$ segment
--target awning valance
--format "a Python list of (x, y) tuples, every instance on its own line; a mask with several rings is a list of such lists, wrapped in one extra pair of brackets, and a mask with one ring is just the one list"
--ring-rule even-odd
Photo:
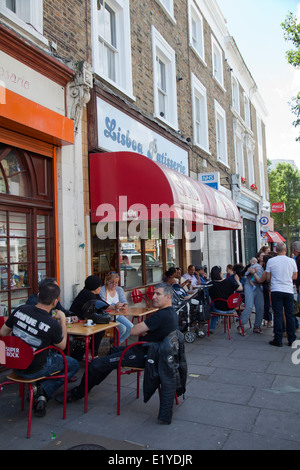
[(265, 241), (272, 243), (286, 242), (284, 241), (286, 241), (278, 232), (274, 232), (268, 231), (270, 232), (265, 232), (264, 237), (263, 237)]
[(232, 200), (223, 193), (187, 176), (181, 174), (140, 154), (131, 152), (116, 152), (114, 153), (100, 153), (90, 154), (90, 189), (92, 222), (106, 221), (145, 220), (154, 220), (168, 218), (171, 213), (171, 218), (183, 219), (201, 224), (209, 224), (219, 228), (236, 230), (242, 228), (239, 210)]

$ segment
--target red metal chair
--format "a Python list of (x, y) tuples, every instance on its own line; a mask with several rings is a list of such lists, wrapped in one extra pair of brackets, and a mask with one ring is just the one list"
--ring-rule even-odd
[(142, 293), (142, 291), (137, 289), (133, 289), (131, 295), (131, 297), (134, 303), (139, 303), (143, 301), (144, 300), (148, 309), (150, 306), (150, 304), (148, 299), (147, 294)]
[[(120, 409), (121, 387), (121, 376), (130, 374), (135, 373), (137, 374), (137, 393), (136, 398), (139, 398), (140, 386), (140, 378), (141, 372), (145, 369), (143, 368), (130, 367), (122, 366), (122, 361), (124, 357), (128, 350), (134, 346), (139, 345), (145, 344), (147, 342), (139, 341), (134, 343), (133, 343), (126, 348), (122, 353), (121, 358), (120, 356), (117, 372), (117, 415), (120, 415)], [(177, 406), (178, 404), (178, 398), (176, 393), (175, 395), (175, 399)], [(160, 390), (159, 388), (159, 392), (160, 394)]]
[(67, 378), (67, 362), (63, 351), (53, 346), (48, 347), (34, 352), (31, 346), (19, 338), (14, 336), (8, 336), (0, 338), (0, 363), (9, 369), (19, 369), (24, 370), (30, 365), (36, 355), (41, 353), (43, 351), (53, 349), (61, 353), (64, 361), (64, 373), (62, 374), (58, 371), (50, 376), (31, 379), (25, 379), (19, 376), (12, 370), (7, 376), (7, 380), (1, 383), (0, 384), (0, 393), (3, 386), (15, 383), (19, 383), (19, 394), (21, 398), (21, 409), (24, 410), (24, 399), (25, 385), (27, 384), (29, 391), (29, 407), (27, 431), (27, 438), (30, 438), (31, 430), (32, 413), (33, 405), (33, 390), (32, 383), (42, 380), (51, 379), (64, 378), (64, 394), (63, 415), (63, 419), (66, 418)]
[[(229, 340), (231, 339), (230, 331), (231, 323), (231, 318), (238, 318), (240, 327), (242, 331), (242, 335), (245, 336), (243, 327), (240, 318), (240, 307), (242, 303), (242, 297), (239, 293), (234, 293), (227, 299), (223, 299), (219, 298), (213, 300), (210, 305), (218, 300), (224, 301), (228, 306), (229, 310), (235, 310), (231, 313), (226, 313), (225, 310), (224, 313), (215, 312), (211, 311), (211, 316), (224, 316), (224, 333), (226, 333), (226, 326), (227, 328)], [(208, 320), (208, 331), (207, 333), (210, 337), (210, 320)]]
[(149, 286), (146, 292), (146, 294), (148, 298), (150, 303), (151, 303), (152, 300), (154, 295), (155, 287), (156, 286), (152, 285), (150, 286)]

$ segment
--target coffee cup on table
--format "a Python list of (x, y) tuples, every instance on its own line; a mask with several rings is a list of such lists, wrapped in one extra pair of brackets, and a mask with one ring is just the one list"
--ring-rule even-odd
[(87, 327), (88, 326), (92, 326), (93, 324), (93, 320), (91, 319), (87, 319), (86, 322)]

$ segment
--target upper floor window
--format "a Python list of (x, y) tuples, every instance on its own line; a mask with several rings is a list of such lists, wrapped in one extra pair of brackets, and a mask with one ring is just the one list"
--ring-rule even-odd
[(43, 0), (0, 0), (0, 13), (12, 22), (25, 29), (32, 34), (35, 35), (38, 33), (43, 34)]
[(194, 144), (199, 146), (206, 151), (209, 152), (208, 127), (207, 102), (207, 98), (206, 89), (198, 79), (192, 74), (191, 78), (192, 88), (193, 112)]
[(174, 23), (176, 23), (174, 16), (174, 1), (172, 0), (157, 0), (158, 3), (160, 3), (167, 14)]
[(93, 52), (93, 57), (94, 69), (97, 74), (119, 88), (127, 94), (132, 95), (131, 51), (130, 36), (129, 0), (93, 0), (92, 7)]
[(219, 104), (215, 99), (215, 112), (216, 134), (216, 138), (217, 160), (228, 166), (227, 142), (226, 118), (225, 112), (223, 108)]
[(250, 110), (250, 103), (248, 98), (246, 94), (244, 92), (244, 119), (246, 126), (250, 129), (251, 129), (251, 125)]
[(205, 61), (204, 54), (204, 48), (203, 25), (203, 20), (201, 15), (197, 9), (194, 1), (189, 1), (189, 36), (190, 46), (196, 53), (200, 57), (203, 62)]
[(219, 83), (223, 88), (223, 60), (222, 51), (213, 36), (212, 37), (212, 60), (213, 72), (213, 76)]
[(233, 75), (232, 77), (232, 105), (234, 110), (239, 114), (240, 114), (240, 109), (239, 92), (239, 84), (235, 77)]
[(176, 82), (175, 52), (164, 39), (156, 29), (152, 26), (153, 65), (154, 81), (154, 115), (173, 128), (177, 129), (177, 105)]

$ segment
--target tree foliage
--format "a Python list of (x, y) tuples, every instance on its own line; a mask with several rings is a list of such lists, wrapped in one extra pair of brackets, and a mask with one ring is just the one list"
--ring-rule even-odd
[(286, 212), (277, 214), (276, 213), (272, 214), (276, 227), (282, 230), (289, 245), (290, 239), (290, 229), (293, 227), (299, 228), (300, 224), (300, 172), (291, 165), (286, 163), (279, 163), (274, 170), (269, 172), (269, 182), (270, 202), (273, 203), (284, 202), (286, 207)]
[[(296, 15), (294, 15), (290, 12), (286, 19), (281, 25), (284, 31), (284, 37), (286, 41), (292, 42), (294, 49), (288, 50), (286, 54), (288, 63), (292, 65), (293, 67), (300, 68), (300, 23), (298, 23)], [(291, 110), (296, 116), (296, 120), (292, 123), (296, 127), (300, 126), (300, 90), (296, 97), (293, 97), (290, 104)], [(295, 139), (300, 142), (300, 136)]]

